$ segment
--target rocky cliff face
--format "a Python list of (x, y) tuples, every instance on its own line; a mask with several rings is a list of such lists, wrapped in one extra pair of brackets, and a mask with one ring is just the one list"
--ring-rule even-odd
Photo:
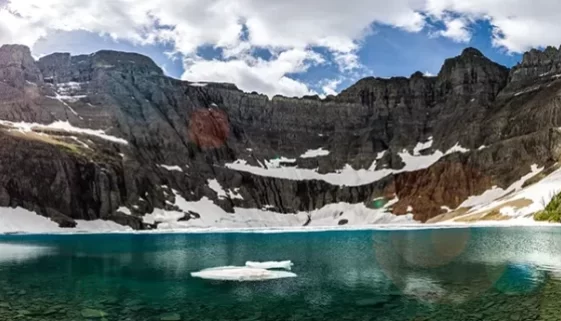
[[(493, 186), (506, 187), (528, 173), (532, 165), (549, 166), (559, 159), (561, 115), (558, 94), (561, 88), (557, 75), (561, 54), (554, 48), (526, 53), (521, 63), (510, 70), (487, 59), (477, 50), (469, 47), (459, 56), (446, 60), (437, 77), (426, 77), (418, 72), (407, 78), (364, 78), (337, 96), (293, 98), (244, 93), (231, 84), (186, 82), (167, 77), (151, 59), (137, 54), (107, 51), (77, 57), (58, 52), (35, 61), (26, 46), (0, 46), (0, 207), (21, 207), (50, 218), (62, 227), (74, 227), (77, 220), (111, 220), (136, 228), (244, 225), (256, 226), (321, 224), (328, 217), (339, 224), (374, 223), (404, 214), (422, 222), (461, 205), (468, 197), (481, 194)], [(339, 207), (348, 202), (349, 213)], [(382, 209), (374, 202), (385, 199)]]

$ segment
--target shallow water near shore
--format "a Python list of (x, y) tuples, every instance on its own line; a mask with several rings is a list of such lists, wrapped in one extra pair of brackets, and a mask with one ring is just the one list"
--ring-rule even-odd
[[(497, 320), (561, 320), (561, 229), (557, 227), (523, 227), (511, 228), (490, 227), (482, 228), (388, 231), (333, 231), (310, 233), (136, 234), (60, 235), (22, 235), (0, 236), (0, 320), (148, 320)], [(246, 261), (274, 261), (291, 260), (294, 264), (292, 271), (297, 277), (254, 282), (221, 281), (192, 278), (191, 272), (222, 266), (243, 266)]]

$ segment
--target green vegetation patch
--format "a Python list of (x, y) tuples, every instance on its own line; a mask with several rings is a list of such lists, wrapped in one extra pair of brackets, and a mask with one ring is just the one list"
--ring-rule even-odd
[(544, 210), (538, 212), (534, 214), (534, 219), (538, 221), (561, 222), (561, 192), (560, 194), (555, 195), (547, 205)]

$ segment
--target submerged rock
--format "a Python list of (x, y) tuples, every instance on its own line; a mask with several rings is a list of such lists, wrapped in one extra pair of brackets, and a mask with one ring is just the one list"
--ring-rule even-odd
[(168, 313), (161, 316), (160, 316), (159, 320), (162, 321), (181, 321), (181, 317), (180, 314), (176, 313)]
[(363, 299), (356, 301), (356, 306), (363, 307), (381, 307), (385, 304), (389, 302), (390, 300), (388, 297), (380, 296), (376, 297), (375, 297)]
[(86, 308), (81, 311), (81, 316), (85, 318), (94, 319), (98, 319), (106, 317), (107, 315), (104, 311), (88, 308)]

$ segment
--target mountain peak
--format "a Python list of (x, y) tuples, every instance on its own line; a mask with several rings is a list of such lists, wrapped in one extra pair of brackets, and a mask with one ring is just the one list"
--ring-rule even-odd
[(5, 64), (16, 63), (14, 62), (21, 63), (24, 61), (29, 62), (29, 60), (33, 60), (29, 47), (23, 45), (13, 44), (8, 44), (0, 46), (0, 65)]
[(468, 47), (463, 50), (461, 54), (461, 57), (467, 57), (465, 56), (472, 57), (484, 57), (484, 55), (477, 49), (473, 47)]

